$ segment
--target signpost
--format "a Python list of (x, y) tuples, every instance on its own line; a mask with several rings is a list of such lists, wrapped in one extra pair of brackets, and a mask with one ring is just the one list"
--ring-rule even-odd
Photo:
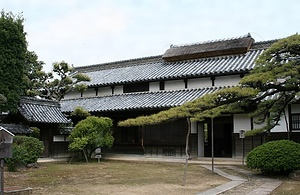
[(0, 126), (0, 154), (1, 178), (1, 195), (4, 195), (4, 159), (7, 158), (12, 158), (12, 149), (13, 137), (14, 135), (10, 132), (4, 128)]
[(240, 138), (242, 139), (242, 164), (244, 167), (244, 161), (245, 149), (244, 142), (245, 134), (245, 130), (240, 130), (239, 137)]

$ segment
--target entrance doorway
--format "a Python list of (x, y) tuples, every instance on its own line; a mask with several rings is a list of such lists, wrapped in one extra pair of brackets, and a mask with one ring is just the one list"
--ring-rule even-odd
[[(232, 157), (232, 137), (233, 127), (232, 116), (225, 116), (221, 117), (215, 118), (213, 122), (214, 126), (214, 156), (217, 157)], [(207, 128), (206, 129), (204, 128), (205, 143), (204, 148), (204, 153), (206, 157), (211, 157), (211, 127), (211, 121), (207, 121), (207, 123), (203, 126)]]

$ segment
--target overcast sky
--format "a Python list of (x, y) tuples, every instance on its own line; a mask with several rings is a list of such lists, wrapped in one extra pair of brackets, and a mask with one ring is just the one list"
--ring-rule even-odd
[(300, 0), (294, 0), (0, 0), (0, 7), (6, 12), (10, 11), (16, 14), (22, 12), (25, 19), (25, 29), (30, 50), (35, 51), (39, 58), (46, 63), (45, 70), (50, 71), (53, 62), (63, 60), (75, 66), (89, 65), (163, 54), (171, 45), (192, 43), (243, 36), (249, 32), (256, 41), (263, 41), (285, 37), (299, 32), (300, 10)]

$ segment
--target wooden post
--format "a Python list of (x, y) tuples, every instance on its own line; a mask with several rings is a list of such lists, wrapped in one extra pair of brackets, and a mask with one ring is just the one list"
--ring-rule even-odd
[(213, 118), (211, 118), (211, 146), (212, 160), (212, 171), (214, 174), (214, 127)]
[(4, 158), (1, 158), (0, 162), (1, 160), (1, 195), (4, 195)]

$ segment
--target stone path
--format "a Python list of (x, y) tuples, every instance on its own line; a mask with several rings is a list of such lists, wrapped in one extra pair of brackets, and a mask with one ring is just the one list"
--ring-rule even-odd
[[(219, 166), (213, 169), (216, 171), (214, 172), (220, 175), (231, 180), (232, 181), (212, 189), (207, 190), (198, 194), (199, 195), (212, 195), (216, 194), (229, 195), (267, 195), (269, 194), (282, 183), (282, 181), (274, 179), (264, 177), (247, 170), (241, 169), (235, 166)], [(230, 169), (236, 172), (244, 176), (236, 176), (229, 174), (223, 170)], [(210, 170), (212, 166), (204, 165), (202, 166)]]

